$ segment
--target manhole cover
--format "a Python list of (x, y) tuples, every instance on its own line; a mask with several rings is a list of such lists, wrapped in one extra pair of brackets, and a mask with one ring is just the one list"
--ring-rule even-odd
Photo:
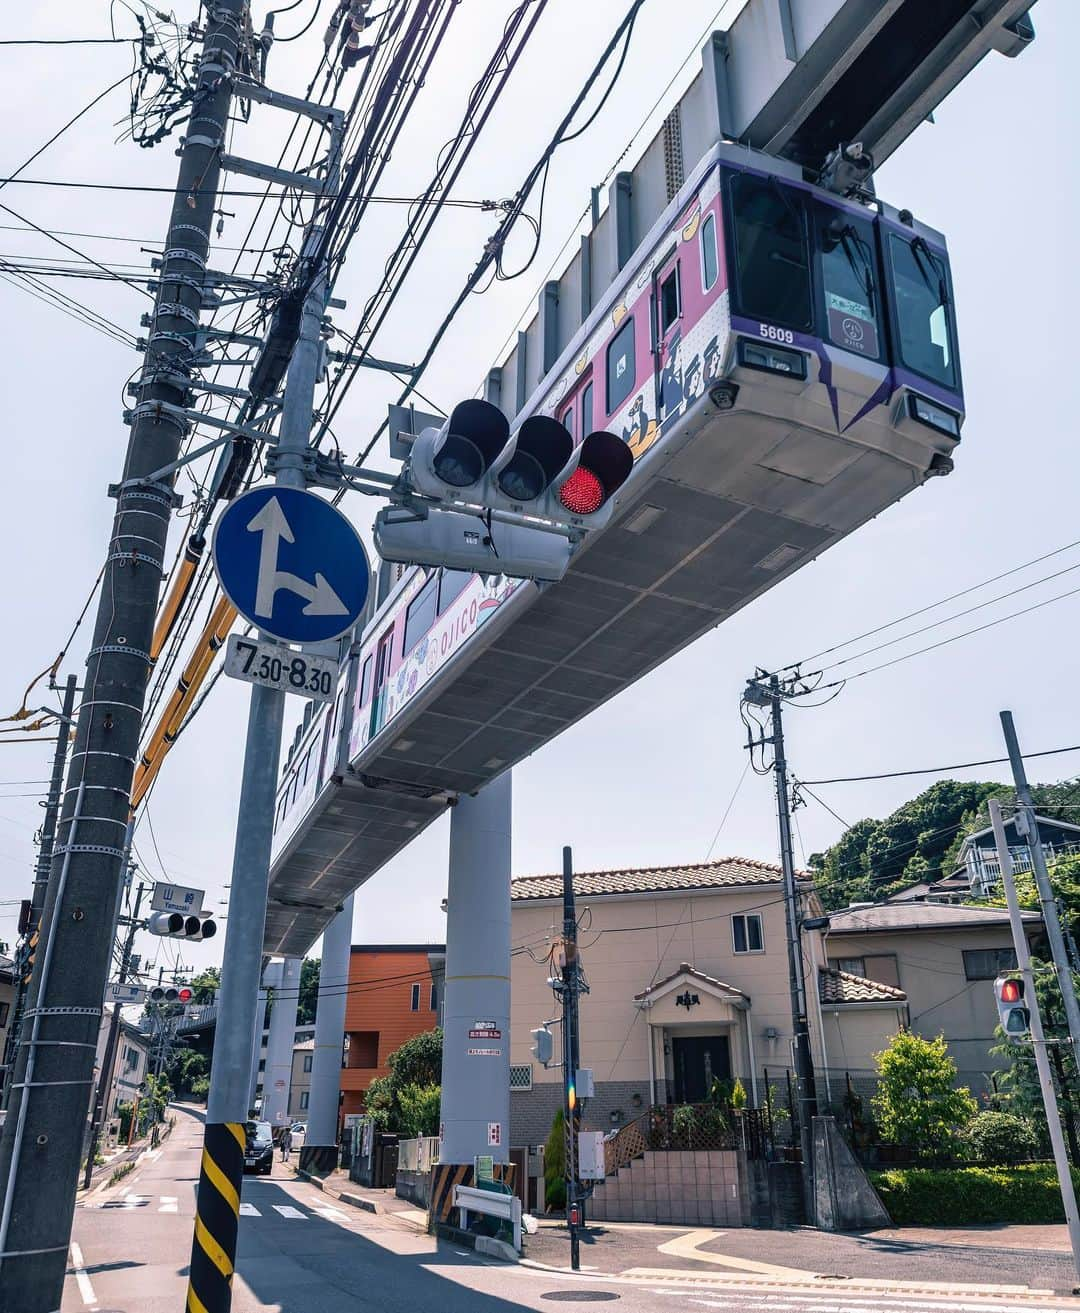
[(546, 1300), (566, 1302), (604, 1302), (618, 1300), (621, 1296), (615, 1292), (605, 1291), (580, 1290), (560, 1290), (542, 1294), (541, 1298)]

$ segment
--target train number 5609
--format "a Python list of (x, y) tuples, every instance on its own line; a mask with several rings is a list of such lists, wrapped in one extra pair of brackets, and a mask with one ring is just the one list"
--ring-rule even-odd
[(793, 344), (795, 340), (794, 333), (790, 330), (778, 328), (764, 323), (759, 323), (759, 333), (761, 337), (772, 341), (789, 344)]

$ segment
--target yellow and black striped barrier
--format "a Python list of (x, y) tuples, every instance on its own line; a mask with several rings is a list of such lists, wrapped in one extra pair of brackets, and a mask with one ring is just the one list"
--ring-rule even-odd
[[(454, 1188), (459, 1185), (474, 1185), (474, 1164), (443, 1164), (439, 1163), (431, 1167), (430, 1182), (428, 1228), (432, 1232), (437, 1226), (451, 1221), (454, 1207)], [(493, 1179), (501, 1182), (513, 1189), (516, 1164), (511, 1163), (494, 1163), (493, 1168)]]
[(186, 1307), (187, 1313), (228, 1313), (231, 1302), (231, 1287), (236, 1253), (245, 1135), (244, 1123), (207, 1123), (205, 1129)]

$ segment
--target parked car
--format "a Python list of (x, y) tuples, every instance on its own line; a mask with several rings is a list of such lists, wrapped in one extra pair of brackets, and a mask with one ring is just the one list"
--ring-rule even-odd
[(269, 1175), (272, 1169), (274, 1150), (272, 1128), (269, 1122), (261, 1121), (249, 1121), (245, 1125), (244, 1171), (250, 1171), (263, 1175)]
[(291, 1129), (291, 1147), (292, 1151), (297, 1152), (303, 1148), (306, 1140), (306, 1123), (302, 1122), (297, 1122), (292, 1124)]

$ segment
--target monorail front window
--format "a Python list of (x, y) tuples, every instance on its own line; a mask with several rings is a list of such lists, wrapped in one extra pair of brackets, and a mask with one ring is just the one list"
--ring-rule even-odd
[(889, 247), (900, 359), (909, 369), (947, 387), (956, 387), (956, 374), (952, 346), (951, 310), (947, 267), (943, 258), (920, 237), (909, 239), (893, 232), (890, 236)]
[(818, 237), (825, 308), (825, 335), (834, 345), (877, 360), (881, 352), (879, 297), (877, 283), (874, 234), (871, 224), (830, 208), (819, 209)]
[(739, 173), (731, 176), (731, 197), (734, 233), (736, 302), (741, 315), (798, 330), (809, 329), (812, 323), (811, 283), (805, 209), (800, 193), (784, 186), (780, 180)]

